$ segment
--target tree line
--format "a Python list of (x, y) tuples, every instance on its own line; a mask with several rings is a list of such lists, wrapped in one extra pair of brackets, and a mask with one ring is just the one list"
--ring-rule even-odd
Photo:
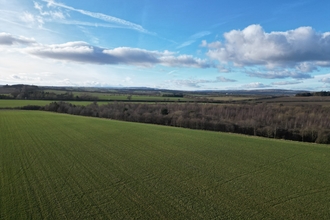
[(330, 116), (329, 118), (330, 108), (318, 105), (283, 106), (276, 104), (246, 104), (224, 105), (189, 103), (148, 104), (115, 102), (104, 105), (99, 105), (95, 102), (87, 106), (80, 106), (65, 102), (53, 102), (44, 107), (34, 106), (28, 106), (24, 109), (39, 109), (48, 111), (78, 115), (97, 117), (136, 122), (173, 126), (194, 129), (228, 132), (259, 136), (271, 138), (330, 144)]
[(330, 91), (322, 91), (318, 92), (305, 92), (296, 94), (297, 97), (301, 97), (316, 96), (330, 96)]

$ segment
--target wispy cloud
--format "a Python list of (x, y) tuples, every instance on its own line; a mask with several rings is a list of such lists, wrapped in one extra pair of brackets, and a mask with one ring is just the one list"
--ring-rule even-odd
[(287, 3), (283, 4), (279, 6), (279, 7), (274, 10), (274, 14), (279, 14), (287, 12), (293, 10), (297, 10), (297, 8), (302, 6), (305, 5), (311, 1), (297, 1), (299, 2)]
[(326, 78), (322, 78), (322, 79), (318, 81), (320, 82), (327, 83), (325, 84), (330, 84), (330, 78), (328, 77), (324, 77)]
[(297, 71), (281, 70), (279, 71), (262, 71), (264, 72), (258, 71), (248, 71), (246, 72), (249, 76), (254, 77), (269, 79), (282, 79), (286, 78), (303, 79), (312, 78), (312, 76), (310, 74)]
[[(26, 27), (27, 26), (21, 23), (10, 20), (2, 17), (0, 17), (0, 20), (5, 22), (8, 23), (18, 26), (22, 27)], [(1, 9), (0, 11), (1, 13)]]
[(23, 12), (22, 16), (21, 14), (20, 17), (21, 21), (23, 21), (26, 25), (30, 26), (34, 26), (35, 25), (39, 27), (39, 28), (43, 28), (44, 22), (43, 18), (41, 16), (35, 15), (31, 13), (27, 12)]
[(220, 82), (236, 82), (237, 80), (230, 79), (223, 77), (217, 77), (217, 81)]
[(120, 25), (125, 28), (132, 29), (140, 32), (153, 35), (157, 35), (156, 34), (147, 30), (140, 25), (115, 17), (101, 13), (96, 12), (92, 12), (80, 9), (79, 9), (66, 5), (62, 3), (55, 2), (54, 0), (44, 0), (42, 1), (47, 2), (48, 7), (57, 7), (66, 9), (72, 11), (77, 12), (84, 15), (101, 20), (111, 23), (115, 24)]
[(199, 39), (203, 37), (211, 34), (211, 32), (207, 31), (201, 31), (203, 32), (199, 32), (189, 37), (188, 40), (183, 43), (176, 48), (179, 49), (190, 45), (194, 43)]
[(43, 6), (37, 2), (34, 2), (34, 8), (38, 10), (40, 14), (40, 15), (45, 16), (49, 16), (54, 19), (56, 20), (57, 19), (65, 19), (66, 17), (62, 11), (45, 11), (43, 10)]
[(69, 20), (65, 19), (67, 20), (52, 20), (52, 22), (57, 23), (69, 25), (86, 26), (93, 27), (97, 27), (114, 28), (125, 28), (125, 27), (118, 25), (114, 24), (100, 23), (87, 22), (74, 20)]
[(194, 88), (201, 88), (202, 86), (201, 84), (221, 83), (222, 82), (236, 82), (236, 80), (229, 79), (222, 77), (218, 77), (214, 80), (196, 79), (178, 80), (170, 80), (166, 82), (172, 84), (173, 84), (176, 86), (182, 87), (182, 86)]
[(177, 72), (177, 70), (173, 70), (167, 73), (167, 75), (177, 76), (176, 75), (175, 73)]
[(45, 18), (39, 15), (37, 15), (27, 11), (21, 11), (1, 10), (0, 8), (0, 20), (13, 25), (18, 26), (21, 28), (28, 29), (33, 29), (42, 30), (58, 34), (58, 32), (49, 29), (44, 27), (44, 25), (46, 22)]
[(286, 85), (291, 85), (300, 84), (303, 82), (301, 81), (283, 81), (279, 82), (273, 82), (272, 85), (277, 85), (281, 86)]

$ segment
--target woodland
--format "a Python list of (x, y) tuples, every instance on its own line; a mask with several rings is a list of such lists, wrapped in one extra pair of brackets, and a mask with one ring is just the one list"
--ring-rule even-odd
[(77, 115), (97, 117), (135, 122), (155, 124), (205, 130), (237, 133), (251, 135), (280, 139), (328, 144), (330, 143), (330, 119), (328, 116), (330, 112), (330, 108), (319, 105), (307, 105), (285, 106), (278, 104), (266, 104), (262, 103), (246, 104), (220, 104), (180, 103), (160, 104), (131, 103), (115, 102), (104, 105), (100, 105), (96, 102), (86, 106), (73, 105), (67, 102), (53, 102), (43, 107), (37, 106), (27, 106), (22, 109), (27, 109), (42, 110)]

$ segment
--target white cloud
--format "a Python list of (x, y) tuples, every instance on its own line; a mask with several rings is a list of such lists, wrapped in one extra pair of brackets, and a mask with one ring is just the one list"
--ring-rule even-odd
[(0, 33), (0, 45), (12, 45), (17, 44), (30, 45), (35, 43), (37, 42), (33, 39), (28, 38), (21, 36), (15, 36), (8, 33)]
[[(302, 75), (304, 79), (308, 76), (301, 73), (316, 71), (318, 66), (326, 66), (330, 64), (330, 32), (318, 33), (310, 27), (300, 27), (294, 30), (290, 30), (285, 32), (274, 32), (266, 33), (260, 25), (251, 25), (242, 30), (233, 30), (224, 34), (225, 42), (218, 41), (210, 43), (203, 41), (201, 45), (209, 48), (207, 54), (211, 59), (219, 61), (223, 65), (233, 65), (237, 67), (256, 66), (263, 66), (269, 69), (280, 68), (295, 68), (298, 73), (294, 74), (284, 74), (287, 77), (300, 78), (296, 75)], [(267, 73), (259, 75), (264, 78), (277, 78), (276, 75), (283, 76), (283, 74), (279, 74), (271, 73), (269, 77), (265, 77)]]
[(132, 67), (125, 67), (125, 71), (122, 66), (109, 66), (99, 65), (97, 66), (90, 64), (81, 65), (73, 62), (64, 63), (49, 59), (36, 59), (23, 53), (19, 53), (20, 49), (14, 49), (9, 52), (0, 50), (0, 85), (9, 84), (31, 84), (38, 85), (61, 86), (67, 85), (72, 86), (89, 86), (93, 85), (92, 82), (100, 82), (100, 86), (112, 85), (117, 86), (122, 82), (123, 76), (123, 71), (128, 74), (136, 72), (136, 68)]
[(59, 10), (57, 11), (45, 11), (43, 10), (43, 6), (37, 2), (34, 2), (34, 8), (38, 10), (40, 14), (40, 15), (44, 16), (48, 16), (55, 20), (59, 19), (61, 20), (66, 18), (66, 17), (63, 13), (63, 12)]
[(210, 43), (206, 43), (208, 42), (206, 40), (202, 40), (202, 42), (200, 46), (202, 47), (206, 47), (210, 49), (216, 49), (221, 47), (222, 45), (222, 43), (218, 41)]
[(202, 43), (199, 45), (202, 47), (207, 47), (208, 45), (206, 40), (202, 40)]
[(121, 47), (113, 49), (109, 49), (93, 46), (85, 42), (69, 42), (64, 44), (44, 45), (39, 45), (27, 48), (24, 51), (30, 54), (43, 58), (49, 58), (58, 60), (79, 62), (82, 63), (105, 64), (122, 64), (149, 67), (159, 64), (164, 66), (177, 67), (207, 68), (212, 67), (207, 61), (187, 55), (183, 55), (175, 56), (175, 53), (167, 51), (160, 52), (158, 51), (150, 51), (137, 48)]

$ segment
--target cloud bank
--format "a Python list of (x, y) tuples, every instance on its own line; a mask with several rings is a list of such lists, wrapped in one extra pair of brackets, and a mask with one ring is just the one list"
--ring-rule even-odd
[(167, 51), (160, 52), (158, 51), (150, 51), (138, 48), (120, 47), (113, 49), (109, 49), (93, 46), (85, 42), (76, 41), (78, 42), (70, 42), (62, 44), (46, 45), (40, 45), (29, 47), (24, 50), (27, 53), (43, 58), (49, 58), (58, 60), (78, 62), (81, 63), (104, 64), (120, 64), (150, 67), (158, 64), (161, 65), (173, 67), (209, 68), (213, 66), (207, 62), (207, 61), (187, 55), (181, 55), (175, 56), (175, 53)]
[(208, 51), (208, 56), (221, 62), (232, 62), (238, 66), (254, 65), (285, 66), (291, 62), (298, 63), (303, 62), (326, 61), (330, 61), (330, 32), (322, 33), (318, 33), (310, 27), (301, 27), (294, 30), (283, 32), (276, 32), (266, 33), (260, 25), (251, 25), (243, 30), (233, 30), (224, 34), (225, 40), (224, 44), (220, 42), (216, 43), (215, 42), (208, 44), (214, 48)]
[(0, 33), (0, 45), (18, 45), (16, 44), (30, 45), (35, 43), (37, 42), (33, 39), (28, 38), (20, 36), (15, 36), (8, 33)]
[[(300, 27), (296, 29), (283, 32), (272, 32), (266, 33), (260, 25), (251, 25), (242, 30), (233, 30), (224, 34), (224, 42), (217, 41), (209, 43), (203, 40), (201, 45), (208, 48), (207, 56), (210, 58), (219, 62), (221, 67), (233, 65), (237, 68), (243, 68), (252, 66), (257, 67), (261, 66), (269, 70), (281, 68), (279, 71), (265, 71), (252, 73), (248, 71), (248, 76), (266, 78), (272, 79), (277, 78), (285, 78), (289, 77), (299, 79), (308, 78), (312, 77), (308, 73), (315, 71), (320, 67), (329, 66), (330, 62), (330, 32), (318, 33), (310, 27)], [(293, 71), (287, 71), (287, 67), (293, 69)]]

